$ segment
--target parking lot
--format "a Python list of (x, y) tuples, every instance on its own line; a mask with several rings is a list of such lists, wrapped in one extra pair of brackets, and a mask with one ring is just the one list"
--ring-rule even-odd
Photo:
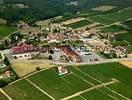
[(93, 62), (98, 61), (102, 61), (104, 59), (102, 58), (95, 53), (94, 52), (90, 52), (85, 54), (80, 54), (81, 58), (82, 58), (82, 62), (85, 63)]

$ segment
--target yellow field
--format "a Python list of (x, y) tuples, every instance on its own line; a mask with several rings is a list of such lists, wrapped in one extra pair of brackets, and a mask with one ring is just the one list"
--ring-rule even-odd
[(108, 11), (113, 9), (117, 7), (113, 6), (110, 6), (106, 5), (107, 6), (102, 6), (94, 8), (91, 10), (98, 11), (104, 11), (102, 12), (107, 11)]
[(130, 61), (124, 60), (126, 61), (121, 61), (120, 63), (130, 68), (132, 68), (132, 60)]
[(5, 25), (7, 22), (5, 19), (1, 18), (0, 19), (0, 23), (1, 25)]
[(51, 62), (44, 60), (39, 60), (41, 59), (37, 60), (15, 60), (11, 61), (11, 64), (15, 71), (18, 75), (20, 77), (24, 76), (35, 71), (36, 71), (36, 67), (38, 67), (42, 69), (47, 69), (53, 67), (54, 65), (50, 63)]
[(75, 18), (68, 20), (65, 21), (61, 23), (65, 25), (66, 25), (70, 24), (84, 20), (85, 20), (85, 18), (79, 17), (77, 18)]
[(132, 58), (132, 53), (130, 53), (129, 55), (128, 53), (128, 58)]

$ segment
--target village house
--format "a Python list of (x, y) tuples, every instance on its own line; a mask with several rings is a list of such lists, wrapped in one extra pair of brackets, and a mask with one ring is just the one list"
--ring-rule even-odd
[(32, 55), (34, 55), (38, 53), (39, 52), (36, 52), (32, 49), (34, 49), (33, 46), (34, 45), (21, 44), (23, 45), (19, 45), (11, 48), (11, 53), (13, 58), (16, 59), (31, 59), (32, 57)]
[(17, 25), (19, 29), (24, 30), (28, 29), (29, 28), (28, 24), (27, 24), (23, 22), (21, 22), (21, 23)]
[(105, 43), (101, 41), (94, 40), (84, 43), (86, 44), (90, 47), (92, 51), (100, 51), (100, 52), (104, 51), (105, 48), (107, 48), (107, 44), (106, 46)]
[(74, 33), (75, 34), (70, 34), (69, 36), (69, 40), (80, 40), (81, 39), (79, 35)]
[(61, 41), (65, 39), (63, 34), (58, 34), (60, 33), (56, 34), (50, 34), (47, 36), (47, 40), (50, 41)]
[(119, 58), (123, 58), (127, 56), (127, 52), (125, 48), (120, 46), (118, 46), (113, 49), (115, 49), (115, 53), (118, 59)]
[(103, 53), (106, 54), (110, 54), (113, 50), (114, 52), (114, 49), (110, 47), (106, 47), (105, 49), (104, 47)]
[(78, 54), (74, 51), (72, 50), (70, 46), (66, 45), (61, 45), (63, 46), (58, 46), (58, 47), (70, 61), (75, 62), (79, 62), (77, 63), (81, 62), (81, 58), (79, 54)]
[(61, 76), (69, 73), (67, 67), (62, 66), (58, 66), (60, 67), (57, 67), (58, 75), (60, 75)]
[(88, 42), (94, 40), (98, 40), (98, 35), (95, 33), (83, 32), (85, 33), (80, 35), (82, 40), (85, 42)]
[(0, 79), (5, 79), (10, 77), (14, 74), (10, 71), (8, 70), (6, 71), (0, 75)]

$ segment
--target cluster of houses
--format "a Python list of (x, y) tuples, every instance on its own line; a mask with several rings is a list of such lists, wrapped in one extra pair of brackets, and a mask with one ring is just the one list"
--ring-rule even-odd
[[(79, 40), (83, 41), (83, 44), (88, 48), (90, 52), (94, 52), (99, 51), (97, 52), (102, 52), (105, 54), (109, 54), (114, 52), (116, 54), (117, 58), (121, 58), (126, 57), (126, 49), (122, 48), (124, 47), (118, 46), (113, 48), (109, 40), (105, 39), (100, 39), (99, 34), (97, 33), (91, 33), (87, 31), (81, 30), (75, 30), (66, 27), (61, 24), (52, 24), (52, 25), (42, 28), (41, 26), (40, 30), (39, 30), (35, 32), (29, 32), (24, 36), (22, 40), (18, 45), (11, 48), (11, 53), (13, 58), (16, 59), (32, 59), (32, 56), (36, 55), (39, 53), (43, 52), (47, 52), (49, 50), (44, 49), (43, 47), (39, 47), (39, 45), (43, 45), (42, 43), (45, 41), (47, 41), (47, 43), (56, 42), (54, 43), (59, 43), (65, 40)], [(69, 59), (74, 62), (81, 62), (81, 58), (79, 54), (74, 50), (72, 48), (70, 44), (69, 45), (65, 44), (60, 44), (57, 48), (58, 49)], [(33, 43), (35, 40), (39, 41), (37, 49), (35, 49), (32, 43), (28, 44), (27, 43), (26, 41), (30, 41), (28, 40), (33, 40)], [(22, 23), (23, 24), (19, 25), (20, 29), (26, 29), (30, 27), (26, 24)], [(113, 37), (113, 34), (108, 34), (108, 37)], [(57, 47), (52, 48), (53, 49)]]
[(0, 75), (0, 79), (4, 79), (9, 78), (13, 75), (13, 72), (8, 70), (7, 70)]
[(22, 45), (17, 45), (19, 46), (12, 47), (11, 52), (13, 58), (16, 59), (31, 59), (36, 55), (42, 53), (46, 53), (50, 51), (50, 50), (54, 50), (57, 49), (57, 50), (62, 52), (63, 53), (65, 57), (71, 61), (76, 62), (81, 62), (81, 57), (78, 55), (80, 54), (78, 54), (73, 50), (72, 50), (70, 46), (66, 45), (62, 45), (52, 48), (44, 48), (42, 47), (41, 49), (41, 47), (36, 49), (33, 45), (21, 44)]
[(80, 40), (81, 39), (79, 35), (77, 34), (67, 33), (65, 34), (50, 34), (47, 36), (47, 40), (50, 42), (54, 41), (57, 42), (63, 41), (66, 40)]
[(9, 78), (13, 75), (15, 74), (7, 68), (9, 67), (5, 64), (4, 60), (5, 58), (3, 53), (2, 52), (1, 50), (0, 52), (0, 57), (1, 55), (0, 64), (0, 80), (3, 80)]

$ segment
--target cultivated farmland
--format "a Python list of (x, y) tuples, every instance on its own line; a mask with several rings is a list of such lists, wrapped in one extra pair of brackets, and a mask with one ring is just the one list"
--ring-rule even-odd
[(91, 24), (93, 23), (87, 20), (83, 20), (81, 21), (80, 21), (66, 25), (68, 27), (70, 27), (74, 29), (76, 28), (80, 28), (84, 26), (86, 26), (90, 24)]
[(101, 28), (101, 31), (106, 33), (109, 32), (117, 32), (126, 31), (125, 28), (122, 27), (117, 25), (112, 25), (112, 26)]
[(122, 24), (127, 26), (127, 27), (132, 29), (132, 20), (129, 20), (122, 23)]
[(105, 14), (95, 16), (89, 17), (90, 19), (96, 22), (98, 22), (104, 24), (111, 24), (117, 22), (126, 20), (130, 18), (132, 18), (132, 8), (126, 8), (128, 9), (124, 9), (117, 12)]
[[(132, 70), (125, 66), (119, 63), (106, 63), (104, 64), (91, 65), (73, 66), (67, 66), (68, 70), (69, 70), (69, 74), (63, 76), (59, 76), (56, 70), (56, 68), (52, 68), (44, 71), (39, 72), (33, 75), (9, 85), (2, 89), (14, 100), (35, 100), (39, 97), (39, 100), (47, 100), (51, 99), (60, 100), (60, 99), (65, 100), (88, 100), (86, 99), (95, 100), (128, 100), (132, 99), (132, 80), (130, 80), (132, 75)], [(95, 94), (97, 95), (95, 98)]]
[(5, 26), (0, 26), (0, 39), (4, 38), (5, 37), (11, 33), (17, 30), (15, 29), (17, 28)]
[(39, 100), (50, 100), (50, 98), (46, 96), (46, 95), (41, 92), (36, 88), (30, 84), (30, 83), (25, 80), (21, 80), (17, 82), (4, 88), (4, 91), (9, 95), (10, 95), (13, 100), (37, 100), (39, 97)]
[(121, 33), (116, 35), (117, 40), (123, 41), (123, 40), (127, 41), (131, 46), (132, 44), (132, 33)]
[(5, 97), (7, 96), (3, 96), (5, 95), (0, 92), (0, 100), (9, 100)]

